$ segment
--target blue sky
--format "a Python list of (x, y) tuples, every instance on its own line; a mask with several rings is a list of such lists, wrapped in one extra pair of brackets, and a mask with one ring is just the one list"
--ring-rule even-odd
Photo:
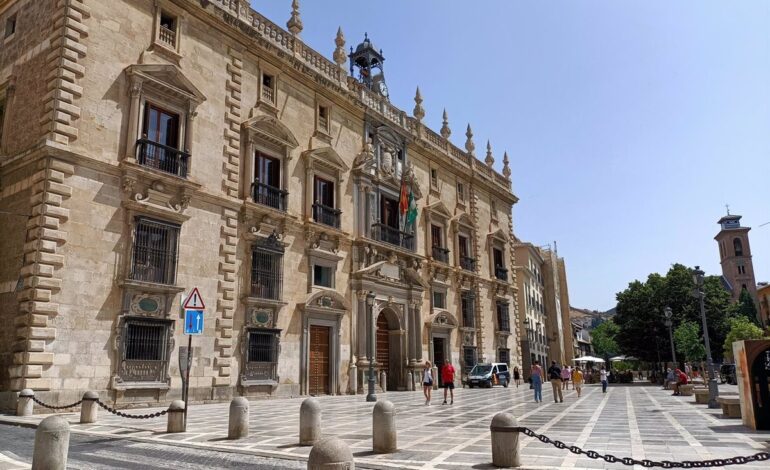
[[(770, 1), (753, 1), (525, 1), (493, 0), (475, 2), (436, 0), (302, 0), (303, 41), (331, 58), (337, 26), (342, 26), (349, 46), (359, 43), (365, 31), (382, 50), (392, 103), (411, 113), (416, 85), (420, 85), (427, 114), (424, 121), (438, 131), (443, 107), (447, 108), (454, 141), (462, 147), (466, 123), (473, 126), (478, 154), (483, 158), (487, 138), (492, 144), (499, 169), (505, 149), (512, 160), (514, 190), (521, 202), (514, 207), (514, 231), (520, 238), (541, 245), (557, 241), (559, 254), (566, 258), (571, 305), (605, 310), (615, 305), (615, 293), (651, 272), (665, 272), (672, 263), (698, 264), (711, 274), (721, 272), (715, 236), (727, 203), (752, 229), (751, 240), (757, 281), (770, 281), (770, 223), (770, 209)], [(252, 0), (255, 9), (282, 26), (289, 18), (291, 0)]]

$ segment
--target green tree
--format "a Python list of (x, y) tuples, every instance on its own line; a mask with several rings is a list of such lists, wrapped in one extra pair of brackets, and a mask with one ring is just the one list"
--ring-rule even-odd
[(737, 316), (743, 316), (755, 325), (759, 326), (758, 319), (757, 309), (753, 299), (747, 289), (742, 289), (737, 302), (735, 305), (735, 312)]
[(620, 351), (617, 344), (616, 337), (619, 331), (618, 327), (612, 319), (610, 319), (601, 323), (591, 331), (591, 338), (592, 344), (597, 355), (606, 359), (613, 355), (617, 355)]
[(724, 357), (733, 360), (733, 355), (732, 344), (737, 341), (755, 339), (762, 339), (764, 331), (749, 320), (749, 319), (739, 315), (738, 317), (730, 319), (730, 330), (727, 335), (724, 344)]
[(686, 361), (693, 362), (703, 360), (706, 356), (706, 349), (701, 340), (700, 328), (696, 322), (686, 321), (680, 324), (674, 332), (674, 338), (677, 350), (684, 354)]

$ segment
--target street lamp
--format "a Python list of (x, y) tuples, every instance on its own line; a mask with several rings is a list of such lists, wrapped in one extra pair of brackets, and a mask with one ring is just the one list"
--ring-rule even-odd
[(672, 356), (672, 361), (676, 366), (677, 362), (675, 352), (672, 330), (672, 322), (671, 318), (672, 316), (672, 309), (667, 306), (664, 309), (664, 314), (665, 318), (664, 323), (668, 328), (669, 332), (671, 348)]
[(693, 277), (696, 287), (695, 294), (699, 300), (702, 323), (705, 344), (707, 356), (707, 361), (709, 380), (708, 386), (709, 392), (709, 397), (708, 408), (719, 408), (720, 406), (717, 399), (719, 395), (710, 345), (705, 308), (704, 278), (705, 274), (697, 265), (693, 272)]
[(367, 349), (368, 371), (368, 393), (366, 397), (366, 402), (376, 402), (377, 398), (375, 394), (375, 382), (373, 362), (374, 362), (374, 344), (375, 338), (373, 314), (373, 309), (375, 298), (374, 292), (370, 291), (366, 295), (367, 317), (368, 345)]

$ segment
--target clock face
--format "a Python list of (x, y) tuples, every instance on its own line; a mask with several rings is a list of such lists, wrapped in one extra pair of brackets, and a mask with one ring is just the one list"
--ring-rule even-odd
[(384, 97), (388, 97), (388, 89), (386, 84), (384, 81), (380, 81), (378, 84), (378, 86), (380, 94), (384, 96)]

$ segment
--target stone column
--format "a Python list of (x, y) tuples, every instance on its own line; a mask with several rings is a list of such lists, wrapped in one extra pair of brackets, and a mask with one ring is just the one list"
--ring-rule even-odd
[(421, 307), (422, 303), (418, 300), (414, 300), (411, 306), (413, 310), (412, 321), (413, 321), (412, 338), (414, 350), (413, 362), (417, 365), (422, 361), (422, 322)]
[(138, 132), (142, 85), (142, 81), (136, 77), (132, 77), (130, 92), (130, 106), (125, 154), (128, 161), (136, 160), (135, 151), (136, 147), (135, 143), (139, 134)]

